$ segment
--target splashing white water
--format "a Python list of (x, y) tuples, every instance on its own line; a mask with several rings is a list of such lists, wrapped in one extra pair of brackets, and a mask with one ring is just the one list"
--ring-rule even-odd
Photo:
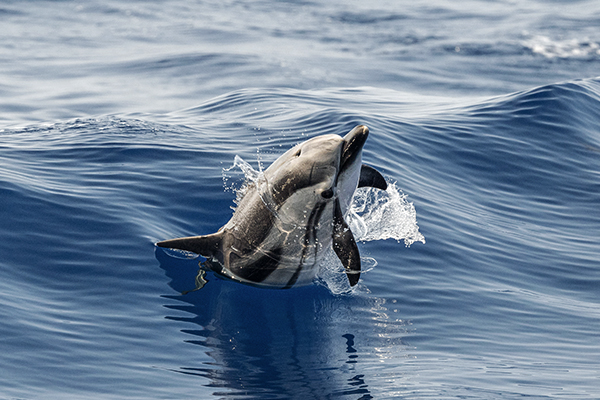
[[(225, 190), (230, 191), (236, 194), (235, 204), (237, 205), (246, 193), (249, 184), (256, 183), (263, 172), (257, 171), (247, 162), (237, 155), (235, 155), (233, 166), (223, 169), (223, 181)], [(231, 208), (235, 210), (235, 206)]]
[(536, 35), (523, 42), (523, 45), (528, 48), (534, 53), (539, 54), (550, 59), (557, 58), (566, 59), (570, 58), (579, 59), (597, 59), (600, 55), (600, 45), (596, 42), (588, 38), (582, 39), (554, 40), (546, 36)]
[[(425, 243), (425, 237), (419, 232), (415, 207), (397, 187), (395, 182), (389, 183), (386, 191), (373, 188), (360, 188), (356, 190), (346, 220), (355, 237), (356, 241), (365, 242), (379, 240), (394, 239), (399, 242), (403, 241), (407, 247), (416, 242)], [(232, 166), (223, 170), (223, 178), (225, 189), (236, 193), (236, 205), (240, 201), (249, 186), (258, 182), (263, 173), (255, 169), (240, 157), (236, 155)], [(332, 293), (337, 294), (348, 293), (352, 291), (342, 265), (331, 247), (323, 258), (321, 270), (317, 277), (319, 282), (329, 288)], [(361, 256), (362, 273), (367, 273), (377, 266), (377, 260), (371, 257)]]
[(404, 239), (405, 246), (409, 246), (417, 241), (425, 243), (425, 238), (419, 231), (416, 219), (416, 211), (413, 204), (407, 201), (407, 195), (401, 193), (394, 183), (389, 183), (386, 191), (379, 190), (374, 188), (359, 188), (355, 193), (349, 214), (346, 218), (355, 236), (356, 240), (365, 242), (375, 240), (395, 239), (399, 242)]

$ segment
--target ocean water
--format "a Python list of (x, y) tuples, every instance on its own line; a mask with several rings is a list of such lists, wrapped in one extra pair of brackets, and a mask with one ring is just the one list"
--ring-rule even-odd
[[(592, 1), (334, 2), (286, 1), (155, 2), (35, 1), (0, 4), (0, 399), (393, 399), (600, 399), (600, 30), (600, 3)], [(186, 235), (212, 233), (228, 221), (246, 173), (263, 169), (292, 145), (322, 133), (344, 134), (360, 122), (371, 129), (362, 160), (381, 171), (392, 187), (385, 194), (361, 191), (354, 201), (358, 216), (352, 222), (366, 270), (356, 288), (349, 289), (332, 259), (312, 286), (283, 290), (260, 289), (223, 280), (209, 273), (207, 285), (195, 291), (199, 260), (155, 247), (156, 241)]]

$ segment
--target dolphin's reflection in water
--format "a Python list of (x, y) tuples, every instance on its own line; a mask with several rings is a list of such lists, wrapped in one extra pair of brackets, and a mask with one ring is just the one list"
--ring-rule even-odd
[(403, 357), (407, 347), (400, 341), (405, 329), (402, 323), (385, 321), (387, 309), (383, 300), (370, 298), (360, 294), (339, 296), (332, 294), (326, 287), (315, 285), (288, 290), (260, 289), (220, 279), (210, 272), (206, 277), (209, 281), (199, 290), (193, 290), (198, 272), (198, 260), (178, 260), (168, 256), (161, 249), (157, 249), (156, 255), (168, 277), (172, 279), (170, 286), (179, 293), (188, 294), (164, 295), (172, 301), (164, 306), (174, 311), (167, 318), (188, 323), (191, 327), (181, 330), (191, 337), (186, 342), (197, 345), (213, 362), (195, 363), (192, 348), (188, 365), (182, 364), (175, 372), (207, 378), (217, 397), (240, 398), (332, 398), (373, 399), (373, 391), (369, 384), (369, 373), (391, 354)]

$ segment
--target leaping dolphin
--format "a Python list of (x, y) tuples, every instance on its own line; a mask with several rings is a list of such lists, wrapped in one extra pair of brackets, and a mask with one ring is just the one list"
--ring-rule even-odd
[(199, 254), (208, 259), (207, 265), (218, 274), (243, 283), (272, 288), (289, 288), (311, 283), (326, 252), (331, 245), (344, 267), (351, 286), (356, 285), (359, 280), (361, 268), (360, 254), (353, 235), (344, 218), (348, 211), (356, 188), (367, 186), (387, 190), (387, 184), (382, 175), (373, 168), (362, 164), (362, 150), (369, 133), (367, 126), (358, 125), (343, 137), (333, 134), (318, 136), (297, 145), (286, 152), (267, 168), (257, 181), (250, 183), (229, 222), (213, 234), (167, 240), (156, 243), (159, 247), (179, 249)]

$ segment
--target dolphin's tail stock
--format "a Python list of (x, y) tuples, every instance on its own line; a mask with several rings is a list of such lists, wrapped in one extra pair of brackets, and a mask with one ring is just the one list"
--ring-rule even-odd
[(185, 237), (167, 240), (159, 242), (156, 245), (163, 248), (170, 248), (193, 252), (207, 258), (216, 257), (221, 250), (222, 232), (221, 231), (209, 235)]

